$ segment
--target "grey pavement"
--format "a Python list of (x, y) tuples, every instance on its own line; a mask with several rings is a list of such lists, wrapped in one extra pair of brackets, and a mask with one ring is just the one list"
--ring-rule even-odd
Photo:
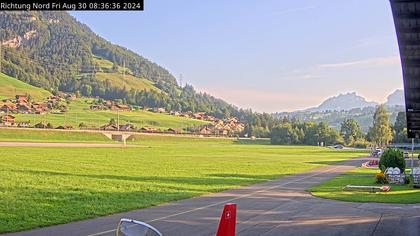
[(8, 236), (43, 236), (56, 235), (65, 236), (82, 235), (86, 236), (107, 235), (115, 235), (115, 228), (120, 218), (130, 218), (146, 222), (156, 227), (165, 235), (183, 236), (190, 235), (215, 235), (220, 215), (224, 204), (232, 202), (237, 204), (237, 235), (242, 236), (262, 235), (266, 236), (277, 235), (414, 235), (420, 235), (420, 204), (407, 204), (351, 203), (317, 198), (304, 191), (313, 186), (359, 166), (367, 158), (359, 158), (316, 169), (305, 173), (288, 176), (259, 184), (162, 205), (93, 219), (11, 234)]

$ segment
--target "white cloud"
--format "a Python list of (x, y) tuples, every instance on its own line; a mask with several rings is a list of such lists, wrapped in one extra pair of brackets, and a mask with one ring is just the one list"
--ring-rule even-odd
[(340, 63), (322, 64), (318, 65), (319, 70), (320, 69), (337, 69), (341, 68), (358, 67), (377, 67), (395, 65), (399, 65), (400, 63), (400, 58), (397, 56), (390, 56), (388, 57), (381, 57), (371, 58), (355, 61)]

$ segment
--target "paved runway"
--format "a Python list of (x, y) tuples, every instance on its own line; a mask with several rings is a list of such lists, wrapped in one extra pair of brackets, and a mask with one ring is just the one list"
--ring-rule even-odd
[(351, 203), (322, 199), (314, 197), (305, 191), (312, 186), (327, 180), (360, 165), (366, 159), (360, 158), (316, 169), (302, 174), (292, 175), (276, 180), (237, 189), (195, 198), (170, 203), (164, 205), (77, 222), (12, 234), (14, 236), (37, 236), (58, 235), (62, 236), (83, 235), (115, 235), (115, 228), (120, 218), (131, 218), (147, 222), (159, 229), (164, 235), (184, 236), (205, 235), (214, 235), (224, 203), (232, 202), (237, 204), (237, 235), (241, 236), (268, 235), (363, 235), (420, 235), (420, 204), (407, 205), (368, 203)]

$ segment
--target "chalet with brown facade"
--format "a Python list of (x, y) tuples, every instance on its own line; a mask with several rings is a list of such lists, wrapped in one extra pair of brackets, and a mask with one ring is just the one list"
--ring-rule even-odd
[(2, 115), (0, 122), (1, 120), (1, 125), (4, 126), (15, 126), (15, 117), (11, 115), (4, 115), (3, 117)]
[(213, 134), (213, 130), (211, 128), (207, 127), (204, 127), (199, 130), (199, 134), (204, 135), (209, 135)]
[(1, 111), (6, 113), (11, 112), (15, 112), (16, 110), (16, 105), (12, 103), (8, 104), (4, 104), (0, 109)]
[(16, 104), (28, 104), (28, 100), (27, 96), (20, 95), (16, 95)]
[(18, 112), (22, 114), (27, 114), (31, 113), (31, 107), (29, 105), (25, 104), (18, 104), (17, 107)]
[(166, 133), (174, 134), (178, 134), (182, 132), (178, 129), (168, 128), (170, 129), (166, 130)]
[(118, 127), (116, 125), (110, 124), (106, 124), (108, 125), (105, 125), (99, 128), (102, 130), (105, 130), (114, 131), (118, 130)]
[(146, 126), (144, 127), (143, 127), (138, 131), (143, 132), (150, 133), (154, 133), (158, 131), (156, 128)]
[(114, 105), (116, 106), (119, 111), (129, 111), (130, 109), (131, 108), (127, 105), (119, 104)]

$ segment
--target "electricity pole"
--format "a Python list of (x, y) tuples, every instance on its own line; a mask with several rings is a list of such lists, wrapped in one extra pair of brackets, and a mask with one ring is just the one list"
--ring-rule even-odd
[(120, 128), (119, 122), (120, 124), (119, 112), (119, 108), (117, 111), (117, 128), (118, 132), (120, 129), (119, 126)]

